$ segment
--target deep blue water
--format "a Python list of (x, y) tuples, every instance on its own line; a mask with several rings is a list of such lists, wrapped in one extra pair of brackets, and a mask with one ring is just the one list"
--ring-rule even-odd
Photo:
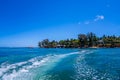
[(120, 48), (115, 48), (97, 49), (44, 49), (36, 48), (32, 49), (26, 48), (0, 48), (0, 80), (120, 80)]

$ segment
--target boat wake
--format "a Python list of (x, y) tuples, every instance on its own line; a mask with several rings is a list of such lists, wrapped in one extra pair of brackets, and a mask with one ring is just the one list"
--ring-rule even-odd
[(42, 76), (44, 75), (46, 71), (52, 69), (56, 64), (57, 66), (57, 64), (61, 59), (74, 54), (84, 53), (84, 51), (80, 51), (82, 52), (76, 52), (65, 54), (55, 55), (51, 54), (44, 56), (39, 56), (31, 59), (27, 61), (17, 63), (13, 64), (10, 64), (6, 62), (1, 64), (0, 67), (0, 80), (35, 80), (36, 74), (39, 74), (39, 80), (44, 80)]
[(76, 63), (74, 64), (75, 74), (73, 78), (75, 80), (119, 80), (119, 77), (115, 76), (112, 75), (106, 72), (107, 73), (101, 73), (99, 72), (95, 69), (87, 64), (85, 60), (86, 55), (95, 52), (93, 51), (89, 52), (91, 51), (87, 52), (86, 53), (86, 54), (79, 55), (76, 60)]
[(117, 80), (119, 80), (119, 78), (110, 74), (106, 72), (107, 73), (101, 73), (99, 72), (95, 69), (86, 63), (86, 59), (85, 61), (86, 56), (90, 54), (95, 52), (95, 50), (82, 50), (78, 52), (69, 53), (65, 54), (50, 54), (43, 56), (39, 56), (26, 61), (13, 64), (9, 64), (8, 62), (2, 63), (0, 66), (0, 80), (51, 80), (49, 79), (50, 75), (46, 75), (49, 70), (53, 70), (55, 66), (56, 67), (59, 63), (59, 62), (63, 60), (63, 58), (66, 58), (72, 55), (77, 55), (77, 57), (75, 63), (73, 63), (74, 65), (75, 74), (72, 76), (72, 80), (114, 80), (112, 79)]

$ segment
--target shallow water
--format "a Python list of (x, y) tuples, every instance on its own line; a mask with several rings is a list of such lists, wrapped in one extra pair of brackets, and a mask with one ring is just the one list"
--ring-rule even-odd
[(109, 49), (42, 49), (36, 48), (32, 49), (24, 48), (0, 48), (0, 80), (120, 80), (120, 63), (119, 65), (120, 57), (120, 50), (119, 48)]

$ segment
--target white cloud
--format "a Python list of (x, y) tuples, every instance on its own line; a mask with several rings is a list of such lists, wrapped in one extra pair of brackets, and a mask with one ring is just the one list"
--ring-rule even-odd
[(81, 24), (86, 24), (87, 25), (101, 20), (104, 20), (105, 17), (102, 15), (97, 15), (95, 18), (95, 19), (88, 20), (83, 22), (78, 22), (79, 26)]
[(94, 20), (94, 21), (103, 20), (104, 20), (104, 16), (102, 15), (97, 15), (95, 19)]

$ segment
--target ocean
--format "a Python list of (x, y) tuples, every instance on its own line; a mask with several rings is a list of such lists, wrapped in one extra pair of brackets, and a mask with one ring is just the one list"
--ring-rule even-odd
[(35, 48), (32, 49), (28, 48), (0, 48), (0, 80), (120, 80), (120, 48), (111, 48), (85, 49), (58, 49), (60, 48), (53, 49)]

